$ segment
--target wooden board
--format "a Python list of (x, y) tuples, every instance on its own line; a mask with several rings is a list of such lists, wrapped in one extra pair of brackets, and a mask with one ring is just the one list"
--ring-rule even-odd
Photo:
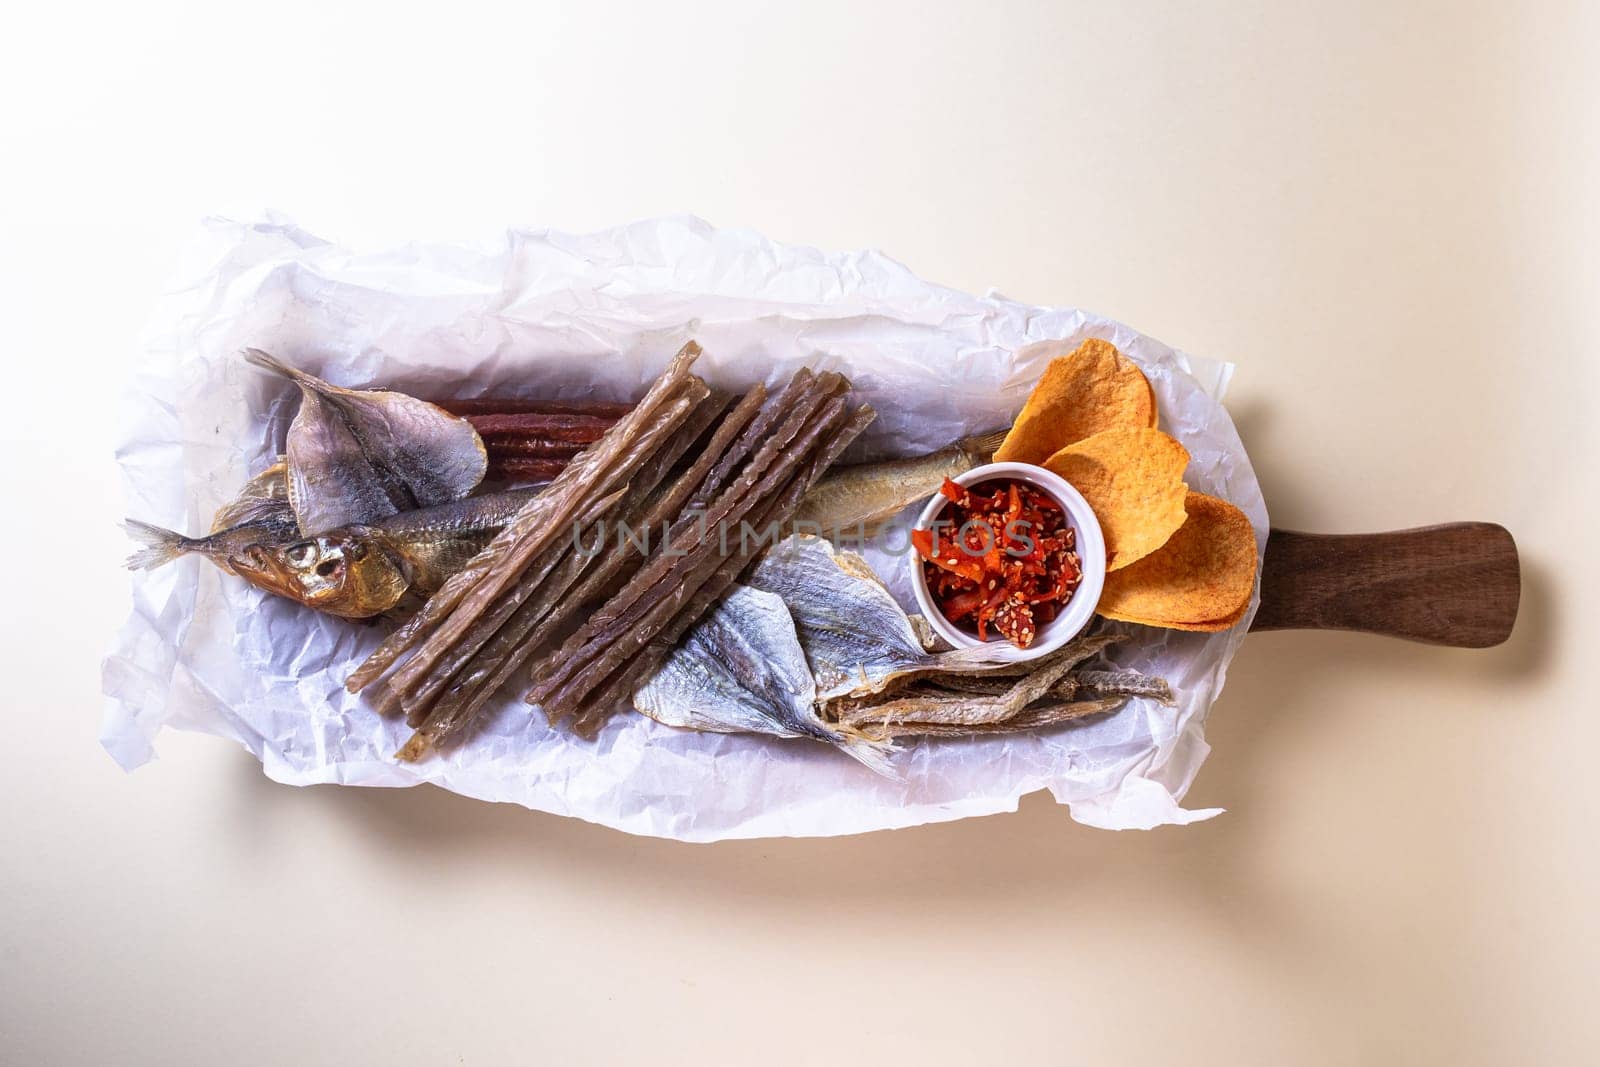
[(1377, 534), (1324, 535), (1274, 529), (1269, 534), (1261, 583), (1261, 603), (1251, 630), (1330, 629), (1362, 631), (1448, 646), (1479, 648), (1500, 644), (1511, 634), (1520, 599), (1520, 569), (1516, 546), (1509, 532), (1495, 524), (1474, 521)]

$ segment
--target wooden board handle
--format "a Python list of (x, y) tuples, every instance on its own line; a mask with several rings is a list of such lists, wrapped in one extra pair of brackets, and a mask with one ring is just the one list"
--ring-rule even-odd
[(1271, 529), (1262, 574), (1260, 607), (1251, 630), (1336, 629), (1368, 632), (1457, 647), (1482, 648), (1502, 643), (1512, 631), (1520, 596), (1520, 569), (1516, 546), (1509, 532), (1497, 524), (1476, 522), (1448, 524), (1395, 532), (1353, 535), (1323, 535)]

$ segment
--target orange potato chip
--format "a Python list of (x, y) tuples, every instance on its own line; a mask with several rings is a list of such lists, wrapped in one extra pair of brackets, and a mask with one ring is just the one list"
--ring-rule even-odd
[(1071, 354), (1051, 360), (993, 460), (1040, 463), (1068, 445), (1113, 428), (1155, 428), (1159, 419), (1152, 387), (1139, 367), (1107, 341), (1089, 338)]
[(1105, 537), (1108, 571), (1119, 570), (1156, 551), (1184, 524), (1187, 488), (1182, 477), (1190, 459), (1187, 451), (1177, 440), (1153, 428), (1107, 430), (1065, 447), (1048, 458), (1043, 465), (1069, 482), (1083, 495), (1099, 521)]
[(1197, 492), (1188, 493), (1185, 504), (1188, 518), (1161, 549), (1116, 574), (1108, 574), (1097, 610), (1103, 617), (1171, 629), (1214, 631), (1229, 629), (1241, 620), (1254, 588), (1258, 561), (1254, 531), (1244, 513), (1231, 503)]

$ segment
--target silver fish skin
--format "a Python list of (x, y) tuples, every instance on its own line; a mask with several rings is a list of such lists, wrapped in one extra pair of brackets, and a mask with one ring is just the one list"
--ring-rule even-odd
[(818, 701), (878, 693), (905, 676), (936, 670), (980, 670), (998, 654), (985, 646), (942, 652), (928, 652), (909, 617), (862, 558), (837, 549), (822, 537), (797, 536), (776, 545), (744, 578), (748, 585), (780, 597), (791, 615), (816, 682)]
[(862, 533), (869, 537), (884, 523), (906, 507), (937, 492), (947, 477), (953, 478), (990, 460), (1008, 431), (999, 431), (969, 438), (925, 456), (835, 468), (808, 492), (794, 518), (794, 528), (835, 538)]
[(710, 732), (755, 733), (781, 738), (808, 738), (828, 742), (880, 773), (889, 773), (885, 748), (861, 739), (852, 729), (831, 727), (818, 716), (813, 678), (787, 607), (779, 596), (737, 584), (715, 609), (690, 631), (663, 667), (633, 695), (635, 709), (665, 725)]
[(288, 433), (286, 447), (289, 498), (302, 532), (309, 535), (349, 525), (366, 524), (403, 511), (449, 503), (470, 494), (487, 472), (487, 454), (480, 436), (465, 418), (454, 416), (435, 405), (396, 391), (347, 389), (335, 386), (255, 348), (245, 352), (246, 361), (295, 382), (303, 397)]

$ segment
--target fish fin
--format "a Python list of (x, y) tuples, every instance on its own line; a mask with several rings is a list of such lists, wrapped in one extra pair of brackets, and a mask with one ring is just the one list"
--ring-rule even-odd
[(190, 550), (190, 539), (173, 531), (137, 520), (127, 519), (123, 525), (127, 534), (142, 547), (128, 556), (124, 565), (131, 570), (151, 570), (170, 562)]
[(1010, 431), (1009, 428), (963, 439), (959, 444), (960, 448), (979, 465), (989, 463)]
[(902, 781), (902, 775), (894, 766), (891, 758), (895, 749), (893, 741), (885, 739), (872, 739), (855, 731), (838, 730), (839, 738), (835, 747), (881, 777), (894, 781)]

